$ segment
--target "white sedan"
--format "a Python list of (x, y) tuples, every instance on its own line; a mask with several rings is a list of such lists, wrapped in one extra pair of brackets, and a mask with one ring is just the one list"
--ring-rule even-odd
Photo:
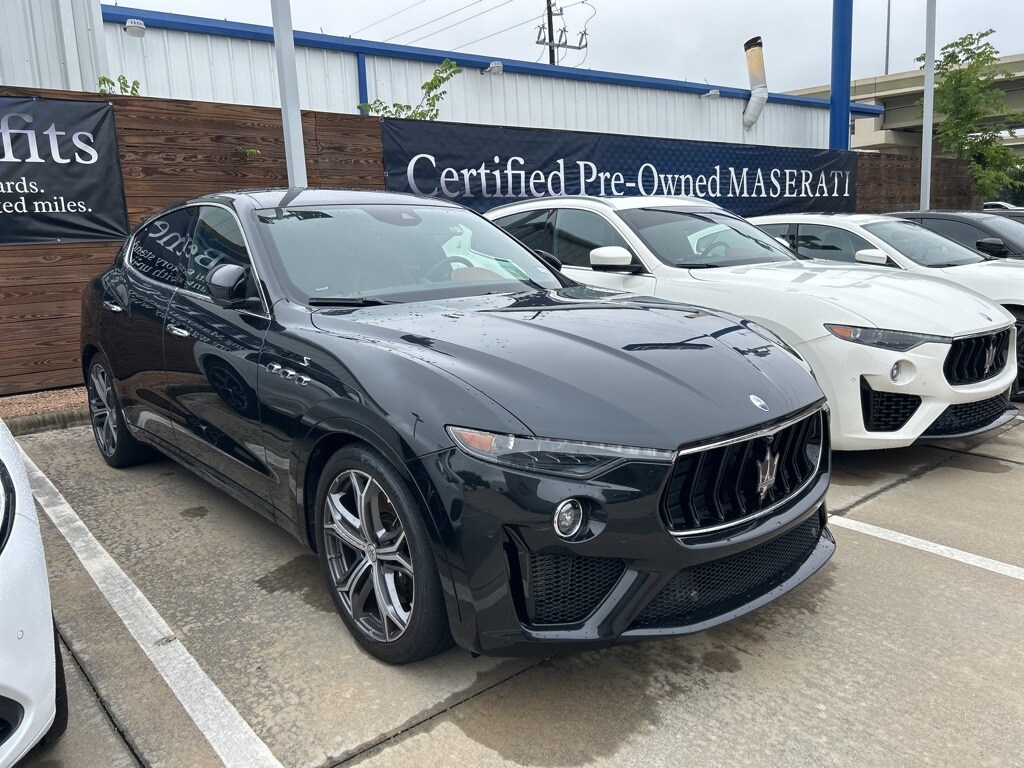
[(550, 252), (562, 262), (565, 273), (581, 282), (730, 312), (755, 321), (780, 337), (809, 362), (832, 407), (833, 449), (846, 450), (903, 447), (922, 437), (941, 438), (984, 432), (1009, 421), (1016, 413), (1008, 398), (1016, 376), (1013, 316), (981, 296), (940, 281), (883, 269), (852, 268), (803, 260), (746, 221), (706, 201), (675, 197), (557, 197), (536, 199), (492, 209), (485, 215), (537, 251)]
[(1014, 315), (1017, 328), (1018, 389), (1024, 381), (1024, 260), (999, 258), (986, 256), (913, 222), (875, 214), (826, 215), (818, 214), (792, 214), (751, 218), (751, 222), (772, 236), (782, 238), (808, 258), (890, 267), (947, 281), (974, 291), (1002, 306)]
[(52, 617), (47, 573), (35, 504), (18, 447), (6, 426), (0, 421), (0, 597), (0, 768), (12, 766), (39, 742), (52, 743), (65, 731), (68, 714), (64, 675)]

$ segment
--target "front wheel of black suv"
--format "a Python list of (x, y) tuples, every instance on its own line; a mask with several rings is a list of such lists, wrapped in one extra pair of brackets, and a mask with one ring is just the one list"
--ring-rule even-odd
[(86, 379), (90, 420), (97, 446), (105, 462), (114, 468), (123, 468), (147, 462), (157, 457), (154, 450), (136, 440), (129, 432), (113, 384), (113, 379), (108, 362), (102, 354), (98, 352), (90, 359)]
[(436, 562), (420, 506), (398, 473), (382, 455), (365, 446), (349, 446), (335, 453), (324, 467), (316, 495), (316, 540), (322, 572), (337, 610), (357, 641), (374, 656), (390, 664), (404, 664), (427, 658), (450, 646), (452, 641)]

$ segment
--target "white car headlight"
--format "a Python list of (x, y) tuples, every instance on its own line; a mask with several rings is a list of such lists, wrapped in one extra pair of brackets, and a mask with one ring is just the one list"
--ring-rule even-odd
[(671, 463), (676, 451), (596, 443), (528, 437), (494, 433), (448, 425), (447, 432), (459, 448), (473, 457), (523, 470), (577, 477), (585, 477), (627, 460)]
[(953, 338), (941, 336), (875, 328), (869, 328), (843, 325), (825, 324), (825, 328), (833, 335), (844, 340), (868, 346), (894, 351), (904, 352), (926, 343), (951, 343)]

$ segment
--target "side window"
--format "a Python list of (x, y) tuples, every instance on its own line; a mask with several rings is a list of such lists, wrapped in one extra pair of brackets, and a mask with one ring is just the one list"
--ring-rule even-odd
[(627, 242), (615, 229), (612, 224), (598, 214), (588, 211), (572, 209), (559, 209), (556, 216), (553, 254), (566, 266), (590, 268), (589, 254), (592, 249), (607, 246), (620, 246), (630, 250)]
[(195, 213), (194, 208), (182, 208), (160, 217), (154, 220), (136, 232), (132, 241), (128, 261), (131, 267), (147, 277), (170, 287), (177, 287), (181, 284), (186, 262), (190, 254), (190, 232)]
[(836, 227), (810, 224), (800, 224), (798, 228), (797, 245), (798, 252), (805, 257), (847, 262), (856, 262), (855, 255), (857, 251), (875, 247), (860, 236)]
[(520, 240), (529, 247), (535, 250), (542, 250), (550, 253), (554, 250), (553, 237), (553, 227), (554, 211), (547, 209), (533, 210), (504, 217), (494, 220), (496, 224)]
[[(192, 240), (192, 248), (187, 264), (184, 287), (188, 290), (202, 294), (207, 294), (205, 279), (210, 269), (221, 263), (239, 264), (250, 271), (250, 282), (252, 278), (249, 256), (244, 244), (244, 239), (237, 221), (231, 212), (223, 208), (212, 206), (202, 206), (197, 215)], [(254, 282), (250, 287), (254, 291), (255, 287)]]
[(759, 229), (774, 238), (780, 238), (789, 244), (790, 240), (788, 236), (790, 225), (786, 223), (758, 224)]
[(978, 240), (990, 237), (988, 233), (966, 222), (932, 218), (926, 218), (921, 221), (922, 225), (935, 232), (975, 250)]

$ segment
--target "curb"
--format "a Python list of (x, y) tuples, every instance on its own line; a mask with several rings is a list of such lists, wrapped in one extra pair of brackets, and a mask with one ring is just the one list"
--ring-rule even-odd
[(89, 413), (87, 407), (75, 410), (18, 416), (4, 420), (13, 436), (17, 437), (35, 433), (86, 425), (90, 423)]

